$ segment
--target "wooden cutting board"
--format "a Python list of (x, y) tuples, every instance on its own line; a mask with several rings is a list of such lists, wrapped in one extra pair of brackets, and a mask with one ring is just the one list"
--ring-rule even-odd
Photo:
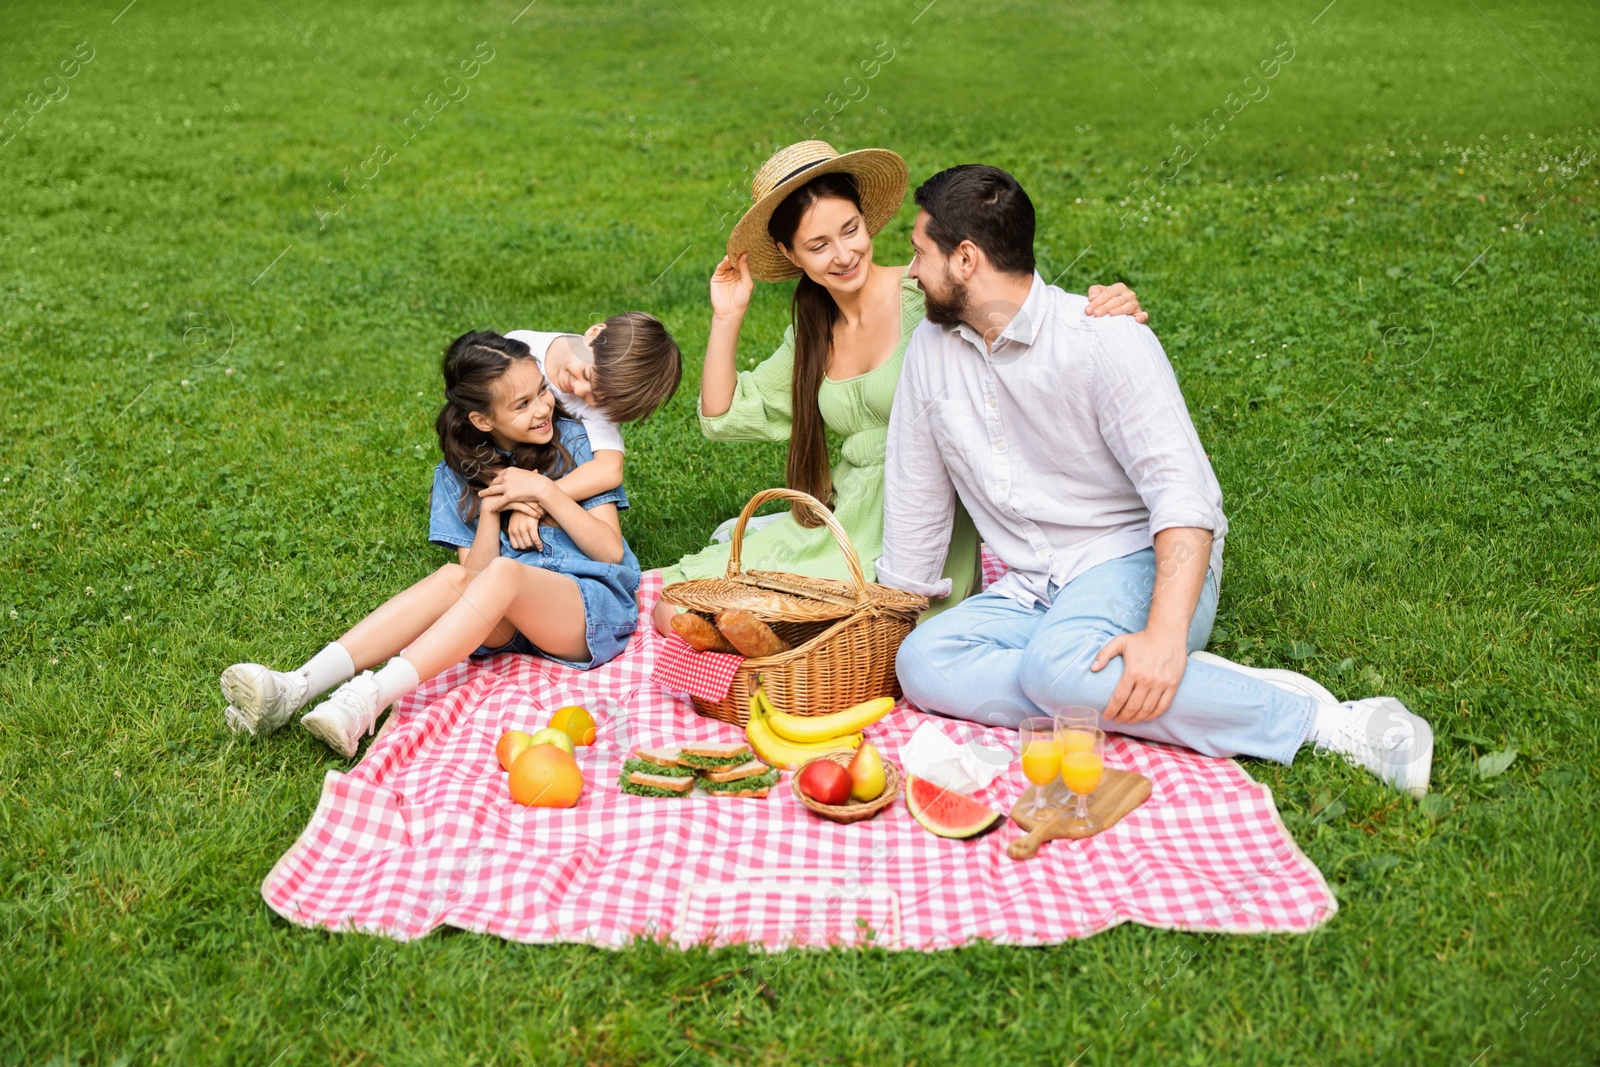
[[(1074, 801), (1071, 795), (1063, 792), (1063, 807), (1046, 807), (1042, 816), (1036, 818), (1022, 813), (1031, 805), (1037, 787), (1029, 785), (1011, 811), (1011, 819), (1030, 833), (1008, 844), (1008, 853), (1014, 859), (1023, 860), (1031, 858), (1045, 842), (1061, 838), (1079, 838), (1093, 835), (1073, 830), (1066, 825), (1064, 820), (1071, 812)], [(1138, 773), (1107, 768), (1101, 783), (1089, 799), (1089, 812), (1100, 821), (1102, 831), (1112, 826), (1143, 803), (1151, 794), (1152, 782)]]

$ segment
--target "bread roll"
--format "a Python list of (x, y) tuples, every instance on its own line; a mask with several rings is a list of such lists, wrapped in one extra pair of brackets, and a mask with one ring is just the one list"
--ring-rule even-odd
[(790, 646), (786, 643), (768, 626), (748, 610), (731, 609), (719, 612), (716, 617), (716, 628), (739, 653), (749, 658), (760, 658), (772, 656), (790, 650)]
[(693, 648), (699, 651), (710, 651), (724, 653), (737, 654), (735, 649), (710, 621), (699, 615), (689, 612), (684, 612), (672, 617), (670, 624), (672, 630)]

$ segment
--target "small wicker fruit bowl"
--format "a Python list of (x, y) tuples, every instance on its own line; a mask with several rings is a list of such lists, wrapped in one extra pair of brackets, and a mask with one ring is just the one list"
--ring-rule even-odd
[(849, 824), (870, 818), (891, 805), (901, 792), (902, 776), (897, 766), (889, 761), (884, 761), (885, 785), (882, 794), (867, 802), (836, 805), (824, 804), (809, 797), (800, 789), (799, 780), (805, 768), (818, 760), (829, 760), (847, 768), (855, 754), (853, 751), (841, 751), (819, 756), (801, 765), (790, 777), (791, 789), (794, 795), (806, 808), (823, 817), (841, 824)]

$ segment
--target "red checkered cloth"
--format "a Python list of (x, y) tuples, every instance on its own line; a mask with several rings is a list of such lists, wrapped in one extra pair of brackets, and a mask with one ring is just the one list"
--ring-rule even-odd
[(745, 659), (739, 655), (696, 651), (675, 633), (665, 638), (651, 678), (658, 686), (712, 703), (720, 702), (726, 697), (739, 667)]
[[(845, 826), (819, 819), (793, 800), (786, 775), (767, 799), (654, 799), (621, 794), (616, 785), (622, 761), (633, 747), (696, 739), (736, 740), (736, 727), (696, 716), (687, 702), (650, 682), (662, 642), (649, 623), (661, 581), (654, 571), (644, 579), (640, 628), (624, 655), (595, 671), (579, 672), (533, 657), (510, 655), (454, 668), (400, 704), (393, 724), (349, 773), (329, 772), (312, 821), (263, 882), (262, 895), (273, 909), (297, 924), (414, 939), (444, 924), (524, 942), (582, 942), (617, 948), (644, 936), (684, 945), (746, 942), (771, 948), (839, 943), (928, 950), (958, 946), (978, 939), (1030, 946), (1090, 935), (1127, 921), (1163, 928), (1236, 933), (1308, 931), (1329, 920), (1338, 906), (1322, 876), (1288, 836), (1267, 788), (1255, 782), (1235, 762), (1117, 737), (1107, 743), (1108, 764), (1142, 773), (1153, 781), (1152, 798), (1112, 829), (1086, 841), (1052, 841), (1027, 863), (1011, 861), (1004, 846), (1020, 832), (1012, 825), (971, 841), (944, 840), (923, 830), (900, 800), (871, 820)], [(578, 752), (587, 787), (573, 809), (528, 809), (512, 802), (492, 747), (504, 730), (539, 728), (555, 707), (584, 703), (598, 720), (598, 741)], [(867, 732), (886, 758), (894, 760), (924, 716), (902, 704)], [(1011, 747), (1015, 734), (951, 720), (934, 720), (956, 741)], [(978, 797), (997, 809), (1007, 809), (1027, 784), (1015, 764)]]

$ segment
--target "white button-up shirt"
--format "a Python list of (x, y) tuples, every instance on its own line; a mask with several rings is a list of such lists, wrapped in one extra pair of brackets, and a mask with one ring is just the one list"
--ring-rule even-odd
[(952, 527), (954, 499), (958, 494), (984, 540), (1011, 569), (991, 590), (1030, 605), (1094, 566), (1152, 546), (1155, 533), (1178, 526), (1209, 529), (1214, 536), (1210, 566), (1219, 579), (1226, 528), (1221, 491), (1164, 352), (1151, 331), (1128, 316), (1086, 317), (1086, 298), (1047, 285), (1036, 272), (1026, 301), (990, 349), (970, 326), (945, 327), (924, 321), (912, 336), (892, 408), (887, 449), (883, 554), (876, 567), (879, 582), (929, 596), (947, 595), (951, 582), (941, 578)]

